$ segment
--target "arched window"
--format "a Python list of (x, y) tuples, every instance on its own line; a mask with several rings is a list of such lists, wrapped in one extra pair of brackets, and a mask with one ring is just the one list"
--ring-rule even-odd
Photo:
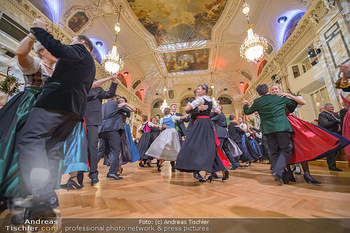
[(245, 71), (243, 71), (240, 73), (250, 81), (252, 80), (252, 78), (250, 74)]
[(220, 105), (231, 104), (232, 104), (232, 100), (227, 97), (222, 97), (224, 96), (218, 98), (218, 100)]
[(94, 59), (100, 64), (101, 64), (102, 60), (101, 55), (98, 49), (94, 46), (94, 48), (92, 52), (91, 53)]
[(140, 92), (138, 91), (135, 93), (138, 98), (142, 101), (142, 97)]
[(140, 109), (136, 109), (135, 114), (136, 114), (142, 117), (142, 111)]
[(287, 39), (288, 39), (295, 29), (298, 23), (302, 17), (305, 13), (306, 12), (301, 12), (297, 14), (296, 14), (290, 21), (287, 26), (284, 32), (283, 40), (283, 44), (285, 43)]
[(124, 76), (124, 74), (123, 76), (120, 72), (117, 76), (117, 77), (126, 88), (127, 86), (126, 80)]
[(160, 108), (161, 104), (162, 106), (163, 101), (158, 101), (154, 103), (153, 108)]
[(267, 63), (268, 61), (264, 59), (260, 64), (258, 70), (257, 76), (259, 76), (262, 71), (264, 67)]
[(188, 97), (184, 98), (181, 102), (181, 107), (186, 107), (187, 103), (191, 100), (194, 100), (196, 98), (194, 97)]
[(138, 88), (137, 87), (141, 82), (141, 80), (137, 80), (136, 83), (135, 81), (132, 87), (134, 89)]

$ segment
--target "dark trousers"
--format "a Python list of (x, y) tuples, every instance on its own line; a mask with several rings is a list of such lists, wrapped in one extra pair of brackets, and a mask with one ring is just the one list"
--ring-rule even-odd
[(292, 153), (292, 143), (291, 136), (290, 132), (275, 132), (277, 133), (266, 134), (266, 137), (268, 141), (268, 145), (271, 153), (272, 161), (274, 162), (273, 167), (273, 174), (278, 174), (281, 178), (285, 170), (285, 167), (288, 163), (291, 157)]
[[(332, 152), (334, 153), (330, 153), (329, 156), (328, 154), (326, 158), (329, 169), (333, 169), (336, 168), (336, 156), (338, 152)], [(336, 133), (340, 134), (340, 132), (338, 131), (333, 132)]]
[(111, 154), (110, 163), (110, 168), (108, 174), (117, 174), (119, 167), (119, 158), (122, 146), (121, 137), (123, 132), (121, 131), (109, 131), (111, 132), (106, 132), (101, 135), (101, 139), (102, 138), (107, 140), (110, 147)]
[(227, 146), (225, 142), (225, 141), (229, 139), (225, 138), (219, 138), (220, 144), (220, 146), (219, 146), (222, 151), (231, 164), (232, 167), (239, 167), (239, 164), (235, 159), (232, 153)]
[(108, 142), (105, 138), (101, 138), (99, 141), (98, 154), (98, 161), (100, 161), (104, 156), (104, 163), (102, 164), (109, 166), (110, 164), (110, 155), (109, 157), (110, 152), (110, 148)]
[(69, 112), (34, 107), (31, 111), (24, 127), (19, 131), (17, 139), (18, 161), (25, 185), (33, 196), (44, 202), (51, 202), (53, 199), (58, 200), (54, 190), (57, 183), (59, 164), (61, 157), (61, 148), (71, 132), (80, 119), (76, 114)]
[(96, 125), (88, 125), (87, 127), (88, 147), (88, 159), (90, 167), (89, 173), (89, 177), (92, 179), (94, 178), (98, 178), (98, 169), (97, 171), (98, 165), (98, 161), (99, 161), (97, 156), (98, 144), (98, 126)]
[(268, 146), (268, 143), (267, 138), (264, 134), (262, 137), (262, 143), (263, 155), (267, 157), (270, 163), (272, 163), (271, 154), (270, 150)]
[(335, 152), (330, 154), (325, 158), (327, 159), (327, 163), (329, 168), (332, 169), (336, 168), (336, 158), (337, 152)]

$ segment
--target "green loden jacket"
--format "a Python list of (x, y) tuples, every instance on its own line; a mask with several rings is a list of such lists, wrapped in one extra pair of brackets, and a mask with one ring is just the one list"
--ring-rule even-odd
[(278, 132), (282, 132), (284, 131), (293, 132), (292, 128), (288, 120), (286, 113), (286, 107), (292, 113), (297, 106), (297, 102), (289, 98), (283, 97), (276, 95), (268, 94), (255, 99), (250, 109), (246, 103), (243, 107), (244, 113), (247, 115), (254, 113), (256, 110), (259, 114), (261, 119), (261, 127), (263, 135)]

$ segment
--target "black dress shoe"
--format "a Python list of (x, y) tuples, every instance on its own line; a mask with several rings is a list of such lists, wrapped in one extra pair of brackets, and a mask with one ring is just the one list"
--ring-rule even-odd
[(91, 186), (92, 186), (98, 183), (99, 181), (99, 179), (97, 178), (92, 178), (91, 181)]
[(222, 180), (228, 180), (229, 178), (229, 174), (228, 170), (225, 169), (224, 173), (224, 177), (222, 177)]
[(115, 174), (109, 174), (108, 173), (107, 178), (112, 178), (116, 180), (120, 180), (124, 178), (122, 177), (121, 177)]
[(344, 171), (336, 167), (331, 167), (333, 168), (329, 168), (329, 170), (334, 171)]
[(66, 184), (67, 191), (69, 191), (70, 187), (72, 187), (76, 189), (81, 189), (85, 186), (82, 184), (78, 184), (73, 180), (70, 178)]
[(283, 182), (282, 177), (281, 177), (277, 174), (275, 173), (271, 176), (273, 176), (276, 183), (281, 186), (283, 185)]
[(320, 184), (322, 183), (316, 180), (312, 177), (311, 176), (309, 177), (304, 174), (304, 178), (307, 183), (311, 183), (310, 182), (313, 184)]
[(296, 180), (294, 176), (290, 176), (292, 177), (289, 177), (289, 182), (296, 182)]
[(200, 172), (194, 172), (193, 174), (194, 178), (198, 179), (199, 180), (204, 178), (198, 173)]
[(211, 173), (212, 177), (212, 178), (217, 179), (221, 178), (223, 177), (218, 175), (214, 172)]

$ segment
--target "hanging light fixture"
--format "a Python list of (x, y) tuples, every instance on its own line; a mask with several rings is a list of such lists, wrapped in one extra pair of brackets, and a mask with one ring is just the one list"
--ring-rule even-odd
[(248, 35), (243, 43), (240, 48), (240, 53), (241, 57), (247, 59), (247, 60), (252, 62), (256, 62), (262, 57), (268, 46), (267, 47), (267, 42), (265, 38), (257, 36), (257, 35), (253, 33), (253, 28), (251, 24), (249, 24), (249, 16), (248, 14), (250, 10), (249, 7), (248, 3), (244, 3), (242, 8), (243, 14), (245, 14), (248, 25), (247, 30)]
[[(166, 101), (166, 97), (160, 107), (160, 109), (163, 113), (164, 111), (165, 108), (169, 108), (169, 107)], [(164, 77), (164, 85), (163, 89), (165, 93), (165, 96), (168, 94), (166, 93), (168, 89), (167, 86), (167, 80), (165, 75)]]
[(113, 44), (112, 50), (108, 52), (107, 56), (106, 57), (102, 62), (107, 72), (112, 73), (117, 73), (121, 70), (122, 70), (124, 66), (124, 62), (122, 58), (118, 53), (117, 49), (118, 47), (117, 40), (117, 36), (121, 29), (119, 21), (120, 21), (121, 7), (121, 5), (118, 12), (118, 20), (116, 24), (114, 29), (116, 34), (115, 42)]
[(167, 103), (165, 98), (164, 100), (161, 106), (160, 105), (160, 109), (164, 114), (164, 109), (169, 108), (168, 104)]

